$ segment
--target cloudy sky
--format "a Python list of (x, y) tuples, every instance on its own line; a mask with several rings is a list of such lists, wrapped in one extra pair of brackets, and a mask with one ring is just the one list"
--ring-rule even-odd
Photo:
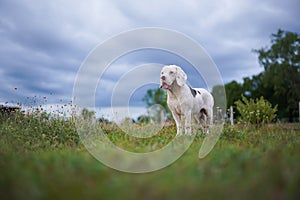
[[(73, 0), (57, 0), (49, 1), (27, 0), (0, 0), (0, 104), (22, 102), (23, 104), (32, 103), (34, 98), (47, 104), (67, 103), (72, 100), (73, 85), (80, 67), (89, 54), (100, 44), (117, 35), (133, 29), (148, 27), (157, 27), (177, 31), (186, 35), (201, 45), (211, 57), (215, 63), (225, 83), (235, 80), (241, 82), (243, 77), (250, 76), (258, 73), (263, 69), (258, 65), (257, 56), (251, 50), (267, 46), (270, 42), (270, 35), (280, 29), (296, 32), (300, 32), (299, 14), (300, 0), (264, 0), (217, 0), (164, 0), (140, 1), (94, 0), (81, 1)], [(185, 61), (167, 52), (150, 50), (149, 49), (118, 58), (103, 77), (105, 85), (100, 83), (96, 90), (97, 101), (101, 107), (110, 106), (112, 88), (116, 88), (115, 83), (128, 71), (139, 65), (150, 63), (165, 64), (180, 64), (185, 65)], [(138, 92), (133, 92), (130, 98), (130, 105), (143, 106), (141, 99), (145, 91), (153, 86), (158, 86), (154, 84), (137, 88)], [(191, 78), (194, 73), (189, 66), (182, 66)], [(201, 83), (190, 80), (193, 87), (202, 87)]]

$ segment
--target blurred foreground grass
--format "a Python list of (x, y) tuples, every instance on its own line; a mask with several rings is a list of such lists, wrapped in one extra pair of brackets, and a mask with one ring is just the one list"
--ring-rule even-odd
[[(204, 138), (201, 134), (197, 135), (194, 142), (186, 153), (173, 164), (159, 171), (143, 174), (129, 174), (116, 171), (105, 166), (90, 155), (80, 142), (72, 121), (45, 117), (14, 115), (16, 116), (2, 116), (0, 124), (0, 199), (300, 199), (300, 128), (299, 124), (288, 125), (284, 124), (278, 124), (261, 127), (225, 127), (220, 139), (211, 153), (204, 159), (198, 159), (198, 152)], [(150, 146), (163, 146), (174, 137), (175, 131), (174, 126), (164, 128), (159, 135), (147, 140), (138, 140), (125, 136), (117, 127), (107, 123), (103, 128), (110, 139), (118, 145), (131, 149), (138, 145), (140, 150), (148, 150)]]

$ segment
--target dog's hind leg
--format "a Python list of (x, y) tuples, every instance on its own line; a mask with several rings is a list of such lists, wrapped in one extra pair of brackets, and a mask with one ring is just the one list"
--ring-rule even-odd
[(207, 113), (205, 109), (201, 109), (199, 117), (199, 120), (201, 125), (202, 131), (203, 133), (207, 133), (207, 128), (206, 130), (207, 126), (206, 125), (208, 120), (207, 117)]

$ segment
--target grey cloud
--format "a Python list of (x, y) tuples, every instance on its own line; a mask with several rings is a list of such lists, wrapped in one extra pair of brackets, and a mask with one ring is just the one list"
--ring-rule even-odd
[[(270, 34), (276, 32), (278, 28), (300, 32), (300, 26), (298, 21), (300, 17), (298, 10), (300, 4), (298, 0), (277, 1), (273, 0), (265, 1), (233, 1), (229, 0), (211, 1), (200, 1), (196, 0), (184, 1), (151, 1), (146, 3), (142, 1), (135, 1), (133, 5), (126, 1), (48, 1), (44, 2), (32, 1), (2, 0), (0, 4), (0, 98), (0, 102), (36, 94), (41, 95), (53, 92), (52, 101), (62, 98), (70, 100), (77, 71), (84, 59), (92, 48), (114, 35), (132, 28), (152, 26), (173, 29), (186, 34), (202, 45), (212, 57), (219, 69), (226, 83), (234, 79), (241, 81), (242, 76), (248, 76), (259, 73), (262, 69), (258, 65), (256, 55), (252, 53), (250, 49), (255, 49), (268, 45)], [(165, 64), (176, 64), (181, 66), (187, 71), (190, 84), (195, 87), (205, 87), (205, 79), (192, 68), (192, 64), (183, 58), (161, 51), (144, 50), (140, 52), (134, 52), (119, 58), (104, 75), (103, 79), (105, 84), (97, 89), (97, 96), (102, 96), (101, 105), (109, 105), (110, 90), (121, 76), (133, 67), (150, 62)], [(125, 41), (113, 44), (111, 48), (119, 49), (140, 41)], [(188, 47), (182, 46), (183, 51), (188, 52), (191, 57), (199, 56)], [(147, 35), (154, 42), (159, 42), (160, 38), (153, 35)], [(103, 56), (109, 56), (109, 52), (103, 52)], [(17, 92), (13, 90), (14, 86), (20, 88)], [(170, 38), (177, 44), (176, 38)], [(96, 60), (98, 65), (104, 64)], [(143, 95), (135, 94), (139, 98)], [(90, 72), (92, 77), (94, 72)], [(135, 102), (140, 106), (140, 102)]]

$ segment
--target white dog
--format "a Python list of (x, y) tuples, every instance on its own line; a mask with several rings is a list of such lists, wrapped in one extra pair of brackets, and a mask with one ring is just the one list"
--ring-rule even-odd
[(164, 66), (161, 72), (160, 79), (161, 83), (160, 88), (167, 90), (168, 97), (167, 100), (167, 104), (171, 111), (177, 126), (177, 135), (182, 135), (182, 128), (181, 121), (183, 116), (185, 119), (185, 134), (191, 135), (191, 126), (192, 116), (194, 116), (197, 121), (201, 123), (202, 129), (205, 133), (207, 125), (212, 125), (213, 119), (213, 110), (214, 100), (211, 94), (206, 90), (202, 88), (191, 88), (186, 82), (187, 76), (183, 70), (179, 67), (174, 65)]

